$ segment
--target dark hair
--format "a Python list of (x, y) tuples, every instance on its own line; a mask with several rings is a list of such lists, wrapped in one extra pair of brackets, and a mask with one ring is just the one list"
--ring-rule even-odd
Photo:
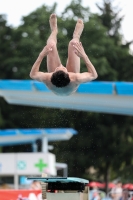
[(61, 70), (58, 71), (53, 73), (51, 79), (52, 84), (56, 86), (57, 87), (63, 87), (67, 86), (70, 82), (70, 79), (68, 74)]

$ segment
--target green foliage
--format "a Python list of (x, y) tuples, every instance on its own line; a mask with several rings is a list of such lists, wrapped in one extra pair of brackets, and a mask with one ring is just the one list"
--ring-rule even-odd
[(81, 18), (85, 20), (86, 19), (88, 19), (90, 11), (89, 13), (89, 7), (83, 7), (81, 3), (82, 3), (82, 0), (72, 0), (70, 4), (70, 5), (67, 6), (62, 14), (63, 15), (61, 16), (66, 18), (67, 16), (67, 19), (76, 19)]
[[(107, 47), (105, 53), (104, 51), (104, 56), (105, 56), (109, 64), (109, 66), (113, 69), (110, 71), (111, 70), (107, 71), (110, 73), (111, 71), (112, 75), (113, 76), (109, 76), (107, 75), (108, 80), (117, 81), (115, 80), (124, 81), (133, 81), (133, 79), (130, 75), (133, 71), (132, 67), (131, 67), (133, 63), (132, 55), (130, 55), (129, 51), (129, 47), (132, 42), (125, 42), (127, 43), (123, 44), (123, 37), (120, 33), (121, 29), (121, 23), (124, 17), (124, 16), (119, 17), (120, 15), (120, 9), (116, 8), (113, 8), (113, 5), (111, 0), (105, 0), (103, 1), (103, 5), (102, 7), (97, 4), (97, 7), (100, 9), (101, 13), (102, 14), (98, 14), (98, 17), (103, 25), (107, 28), (106, 33), (107, 37), (111, 38), (111, 43), (108, 43), (106, 47)], [(105, 76), (102, 76), (103, 80), (106, 80)], [(127, 62), (128, 63), (128, 67), (124, 67), (127, 66)]]
[(111, 37), (115, 37), (118, 39), (116, 40), (121, 40), (120, 30), (121, 26), (121, 22), (122, 22), (124, 16), (120, 17), (118, 16), (120, 16), (120, 12), (121, 10), (117, 8), (115, 8), (114, 9), (113, 4), (111, 0), (104, 0), (103, 3), (103, 7), (102, 7), (97, 4), (96, 4), (100, 11), (101, 11), (101, 15), (99, 15), (99, 17), (102, 23), (106, 28), (107, 26), (108, 31), (108, 35)]
[(13, 35), (13, 31), (14, 32), (12, 28), (6, 25), (7, 21), (6, 22), (6, 17), (4, 15), (0, 15), (0, 39), (1, 43), (0, 48), (0, 69), (1, 73), (0, 74), (0, 78), (11, 78), (13, 73), (13, 69), (14, 65), (12, 57), (13, 58), (14, 56), (14, 45), (15, 45), (12, 39)]

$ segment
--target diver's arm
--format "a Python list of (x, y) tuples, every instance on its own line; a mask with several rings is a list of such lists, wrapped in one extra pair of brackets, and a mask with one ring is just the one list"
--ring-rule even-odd
[(89, 76), (93, 79), (92, 80), (97, 78), (98, 76), (97, 72), (96, 72), (95, 68), (91, 62), (86, 54), (84, 54), (84, 56), (82, 58), (84, 61), (88, 70), (88, 72)]
[(49, 73), (40, 72), (39, 69), (41, 64), (44, 57), (48, 55), (51, 50), (52, 52), (52, 47), (45, 46), (39, 55), (37, 59), (32, 67), (31, 71), (30, 72), (30, 77), (33, 79), (40, 81), (44, 81)]
[(98, 75), (93, 65), (86, 54), (83, 47), (81, 43), (75, 43), (74, 46), (75, 50), (75, 54), (79, 57), (82, 58), (85, 63), (88, 70), (88, 72), (80, 73), (77, 74), (77, 79), (81, 84), (81, 82), (85, 82), (93, 80), (97, 78), (98, 76)]

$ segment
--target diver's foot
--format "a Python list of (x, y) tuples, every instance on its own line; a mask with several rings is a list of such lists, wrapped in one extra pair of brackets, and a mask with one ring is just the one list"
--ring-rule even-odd
[(84, 28), (84, 25), (83, 20), (79, 19), (77, 20), (79, 21), (77, 21), (73, 35), (73, 38), (80, 38), (81, 35)]
[(57, 33), (58, 32), (57, 23), (57, 19), (56, 14), (51, 14), (50, 17), (49, 21), (50, 25), (51, 31), (53, 31)]

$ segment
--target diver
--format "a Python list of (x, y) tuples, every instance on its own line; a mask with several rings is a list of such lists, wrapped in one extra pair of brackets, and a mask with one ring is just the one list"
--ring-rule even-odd
[[(84, 22), (80, 19), (78, 19), (73, 34), (73, 39), (69, 42), (68, 49), (68, 57), (66, 65), (66, 67), (63, 66), (59, 57), (58, 51), (57, 48), (57, 33), (58, 35), (57, 19), (56, 14), (51, 14), (49, 21), (51, 30), (51, 33), (47, 41), (46, 45), (40, 53), (31, 70), (30, 75), (31, 78), (39, 81), (44, 83), (51, 91), (57, 95), (63, 96), (66, 95), (70, 95), (76, 91), (78, 87), (81, 83), (89, 82), (97, 78), (98, 76), (96, 71), (93, 65), (86, 54), (81, 42), (80, 41), (80, 37), (82, 33), (84, 26)], [(47, 73), (39, 71), (40, 66), (42, 61), (45, 58), (43, 57), (47, 57)], [(80, 73), (80, 57), (84, 62), (87, 68), (87, 72)]]

